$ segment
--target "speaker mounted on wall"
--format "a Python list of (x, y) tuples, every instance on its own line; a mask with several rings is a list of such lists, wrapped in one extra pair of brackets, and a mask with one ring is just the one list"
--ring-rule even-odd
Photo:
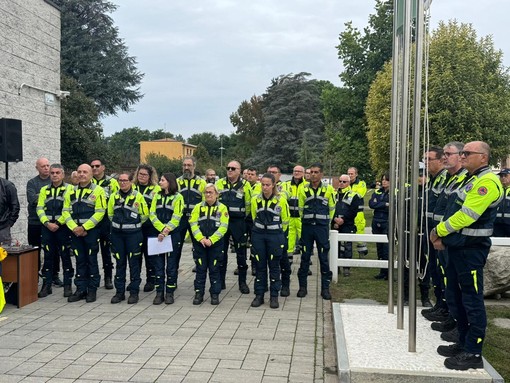
[(0, 161), (7, 163), (10, 162), (19, 162), (23, 160), (22, 141), (22, 121), (16, 119), (0, 118)]

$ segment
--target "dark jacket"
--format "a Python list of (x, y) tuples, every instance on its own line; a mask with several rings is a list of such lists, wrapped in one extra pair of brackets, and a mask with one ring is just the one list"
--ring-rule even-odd
[(13, 183), (5, 179), (0, 178), (0, 229), (3, 229), (7, 227), (12, 227), (17, 220), (19, 216), (20, 206), (17, 194), (17, 190)]

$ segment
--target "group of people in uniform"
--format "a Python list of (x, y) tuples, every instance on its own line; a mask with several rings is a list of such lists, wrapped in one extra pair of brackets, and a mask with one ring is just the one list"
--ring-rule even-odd
[[(128, 304), (138, 303), (141, 281), (141, 268), (145, 262), (146, 274), (145, 292), (156, 290), (153, 304), (172, 304), (178, 283), (178, 269), (186, 234), (190, 234), (196, 271), (194, 305), (204, 302), (207, 274), (209, 278), (210, 304), (219, 305), (219, 296), (225, 285), (230, 241), (236, 254), (238, 285), (241, 294), (249, 294), (247, 253), (249, 248), (252, 270), (255, 274), (253, 307), (261, 307), (268, 292), (270, 308), (279, 308), (278, 296), (290, 296), (291, 261), (298, 247), (301, 252), (301, 262), (297, 273), (299, 285), (297, 297), (304, 298), (308, 295), (307, 282), (314, 244), (320, 265), (321, 295), (324, 300), (331, 300), (330, 285), (332, 275), (329, 265), (329, 230), (350, 233), (364, 232), (363, 201), (367, 188), (353, 167), (340, 176), (337, 190), (323, 181), (323, 166), (317, 162), (306, 168), (296, 164), (290, 180), (282, 183), (280, 166), (271, 165), (261, 177), (255, 168), (242, 169), (238, 161), (230, 161), (226, 166), (227, 176), (217, 180), (214, 169), (207, 169), (204, 179), (196, 174), (196, 159), (186, 156), (183, 160), (183, 174), (178, 178), (172, 173), (163, 173), (159, 179), (154, 167), (144, 164), (139, 165), (135, 173), (121, 172), (116, 179), (105, 175), (105, 165), (99, 159), (80, 165), (73, 176), (76, 184), (66, 184), (64, 168), (41, 157), (35, 165), (40, 174), (28, 182), (29, 221), (28, 236), (32, 244), (39, 242), (45, 256), (41, 271), (43, 282), (39, 298), (52, 293), (52, 286), (60, 283), (69, 302), (79, 301), (94, 302), (100, 283), (98, 253), (101, 249), (105, 288), (117, 290), (110, 303), (115, 304), (126, 299), (125, 292), (129, 291)], [(442, 147), (431, 147), (423, 154), (427, 176), (425, 180), (425, 232), (429, 238), (424, 251), (429, 264), (427, 278), (432, 278), (436, 305), (422, 310), (423, 314), (451, 345), (438, 347), (438, 353), (446, 357), (445, 366), (454, 370), (483, 367), (481, 356), (486, 324), (486, 316), (483, 301), (483, 269), (489, 250), (494, 226), (497, 234), (506, 237), (510, 231), (510, 169), (503, 169), (498, 177), (489, 169), (490, 149), (485, 142), (475, 141), (470, 143), (451, 142)], [(384, 173), (368, 204), (374, 209), (372, 232), (388, 234), (388, 209), (391, 196), (389, 175)], [(148, 254), (148, 237), (163, 241), (171, 235), (171, 251), (161, 254)], [(377, 244), (378, 259), (388, 259), (388, 245)], [(342, 243), (341, 257), (352, 257), (352, 243)], [(367, 255), (366, 244), (360, 243), (357, 249), (361, 256)], [(58, 278), (59, 260), (63, 261), (63, 283)], [(381, 269), (376, 279), (388, 279), (387, 269)], [(344, 267), (343, 273), (347, 278), (351, 271)], [(131, 278), (126, 286), (127, 267)], [(112, 258), (116, 263), (114, 279)], [(71, 255), (76, 258), (74, 271)], [(72, 290), (73, 276), (76, 289)]]
[[(359, 184), (366, 193), (366, 185), (355, 176), (347, 182), (337, 192), (331, 185), (323, 183), (323, 169), (321, 164), (314, 164), (307, 169), (300, 165), (294, 166), (292, 179), (281, 182), (281, 169), (276, 165), (270, 165), (261, 177), (255, 168), (247, 168), (241, 175), (241, 164), (235, 160), (228, 163), (226, 177), (217, 179), (214, 169), (207, 169), (204, 179), (195, 173), (196, 161), (194, 157), (184, 157), (183, 174), (178, 178), (172, 173), (163, 173), (159, 179), (155, 169), (147, 164), (140, 164), (134, 173), (121, 172), (115, 178), (105, 175), (105, 164), (99, 159), (81, 165), (71, 175), (71, 183), (66, 183), (63, 165), (52, 164), (45, 158), (37, 159), (36, 166), (39, 174), (27, 183), (27, 196), (29, 203), (29, 242), (41, 248), (44, 254), (41, 268), (42, 286), (38, 296), (43, 298), (53, 293), (53, 286), (63, 286), (63, 294), (71, 302), (96, 300), (101, 277), (97, 253), (101, 253), (105, 289), (116, 289), (110, 303), (115, 304), (125, 300), (128, 291), (128, 304), (138, 303), (142, 283), (141, 270), (145, 262), (146, 277), (143, 292), (156, 291), (153, 304), (174, 304), (174, 292), (177, 287), (178, 271), (183, 246), (187, 233), (192, 241), (196, 275), (194, 304), (201, 304), (204, 299), (207, 275), (209, 273), (211, 304), (219, 304), (219, 295), (225, 287), (229, 245), (233, 244), (236, 259), (239, 291), (249, 295), (247, 254), (249, 248), (252, 272), (255, 276), (253, 308), (262, 305), (268, 291), (270, 308), (279, 308), (278, 297), (290, 296), (291, 263), (297, 248), (301, 250), (301, 263), (298, 271), (299, 289), (296, 296), (302, 298), (307, 295), (307, 281), (314, 244), (317, 249), (321, 275), (321, 297), (331, 299), (329, 288), (331, 276), (328, 259), (330, 229), (357, 231), (355, 222), (363, 206), (363, 199), (353, 189)], [(149, 254), (148, 239), (153, 238), (163, 241), (171, 235), (171, 251), (161, 254)], [(63, 282), (59, 277), (60, 261), (63, 269)]]

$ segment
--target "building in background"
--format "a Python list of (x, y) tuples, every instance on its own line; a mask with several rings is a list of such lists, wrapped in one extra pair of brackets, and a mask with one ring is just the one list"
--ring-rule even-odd
[(152, 153), (166, 156), (170, 159), (181, 159), (187, 156), (194, 156), (197, 148), (197, 146), (189, 144), (183, 142), (168, 138), (161, 139), (152, 141), (140, 141), (140, 162), (143, 163), (147, 162), (146, 158), (148, 154)]
[[(21, 125), (20, 143), (21, 155), (13, 159), (2, 158), (0, 165), (0, 176), (8, 179), (16, 185), (21, 206), (20, 218), (12, 230), (12, 237), (22, 242), (26, 242), (27, 213), (26, 188), (27, 181), (36, 175), (35, 163), (38, 157), (47, 157), (51, 163), (60, 162), (60, 147), (61, 99), (67, 95), (60, 90), (60, 62), (61, 16), (59, 8), (50, 0), (0, 0), (0, 119), (17, 129), (16, 125)], [(1, 145), (18, 146), (13, 141), (18, 135), (3, 132), (5, 137), (0, 137)], [(5, 156), (5, 148), (0, 154)]]

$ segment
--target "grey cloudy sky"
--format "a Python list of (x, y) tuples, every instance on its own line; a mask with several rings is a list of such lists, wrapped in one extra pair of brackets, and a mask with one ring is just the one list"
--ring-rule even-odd
[[(259, 0), (250, 2), (241, 0), (110, 0), (119, 7), (112, 15), (116, 26), (129, 49), (129, 54), (137, 58), (139, 70), (145, 73), (141, 89), (145, 97), (132, 107), (134, 111), (103, 119), (104, 134), (108, 136), (123, 129), (135, 126), (150, 130), (162, 129), (189, 138), (193, 133), (210, 132), (217, 134), (231, 134), (234, 130), (228, 118), (242, 101), (263, 93), (270, 84), (271, 79), (283, 74), (305, 72), (312, 73), (311, 78), (330, 81), (337, 86), (341, 85), (338, 75), (343, 70), (335, 48), (346, 21), (352, 21), (355, 26), (362, 28), (367, 24), (369, 14), (374, 13), (375, 0)], [(441, 20), (456, 19), (460, 22), (472, 23), (479, 36), (493, 35), (496, 48), (503, 50), (505, 66), (510, 66), (510, 41), (507, 37), (510, 2), (506, 0), (433, 0), (431, 7), (431, 15), (433, 27)]]

